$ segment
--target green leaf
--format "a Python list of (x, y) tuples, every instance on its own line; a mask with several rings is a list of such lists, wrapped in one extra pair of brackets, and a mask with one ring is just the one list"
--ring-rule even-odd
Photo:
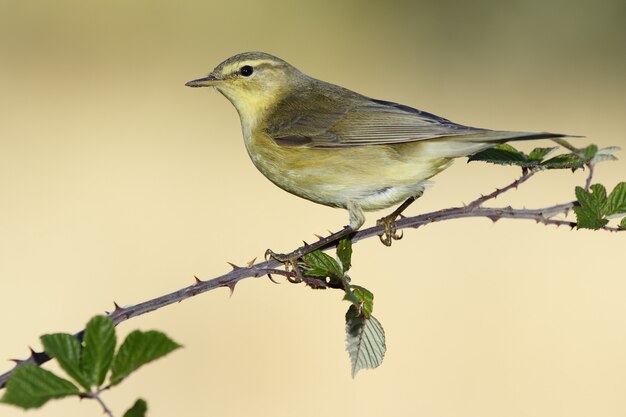
[(352, 243), (350, 239), (341, 239), (338, 244), (337, 249), (337, 255), (341, 263), (342, 267), (344, 273), (348, 271), (351, 267)]
[(303, 268), (304, 267), (308, 276), (322, 278), (327, 277), (340, 277), (343, 275), (340, 267), (336, 260), (330, 256), (318, 250), (303, 256), (302, 259), (304, 262)]
[(363, 287), (355, 285), (350, 285), (351, 291), (344, 296), (344, 300), (347, 300), (351, 302), (359, 308), (359, 312), (367, 318), (369, 318), (373, 310), (373, 300), (374, 296), (372, 292)]
[(85, 375), (80, 366), (81, 356), (81, 344), (75, 336), (69, 334), (59, 333), (40, 336), (45, 350), (51, 357), (56, 359), (63, 370), (83, 387), (88, 391), (91, 385), (87, 375)]
[(604, 218), (606, 211), (607, 200), (606, 193), (606, 189), (600, 184), (595, 184), (590, 187), (591, 192), (587, 192), (581, 187), (576, 187), (575, 191), (577, 199), (581, 206), (573, 208), (577, 218), (577, 229), (583, 228), (595, 230), (599, 229), (607, 224), (608, 220)]
[(519, 165), (526, 166), (528, 161), (525, 155), (510, 145), (506, 144), (501, 144), (491, 148), (490, 148), (475, 154), (469, 157), (468, 162), (475, 161), (482, 161), (502, 165)]
[(138, 399), (131, 408), (124, 413), (123, 417), (143, 417), (146, 415), (147, 409), (147, 403), (142, 399)]
[(597, 211), (600, 216), (606, 214), (607, 196), (605, 187), (601, 184), (592, 184), (589, 192), (585, 190), (581, 187), (576, 187), (575, 192), (577, 199), (582, 207), (587, 207)]
[(86, 327), (84, 339), (84, 350), (81, 365), (83, 372), (88, 378), (91, 385), (99, 386), (103, 384), (107, 373), (111, 366), (114, 354), (116, 342), (116, 336), (113, 323), (109, 318), (100, 315), (92, 318), (88, 323)]
[(353, 378), (359, 370), (366, 368), (372, 369), (377, 367), (382, 363), (386, 350), (384, 330), (378, 320), (373, 316), (366, 318), (359, 313), (359, 308), (355, 305), (351, 305), (346, 314), (346, 347), (351, 360), (352, 376)]
[(610, 216), (617, 214), (626, 213), (626, 182), (621, 182), (613, 189), (608, 197), (606, 205), (606, 215)]
[(539, 147), (534, 149), (529, 153), (529, 154), (527, 159), (530, 160), (539, 162), (543, 160), (548, 154), (557, 149), (559, 148), (557, 147)]
[(577, 219), (576, 225), (577, 229), (586, 229), (597, 230), (605, 226), (608, 222), (608, 220), (603, 218), (593, 211), (582, 207), (575, 207), (574, 209)]
[(571, 169), (575, 170), (584, 167), (584, 161), (578, 156), (574, 154), (562, 154), (541, 162), (538, 168), (545, 169)]
[(44, 404), (49, 400), (66, 396), (79, 394), (79, 389), (69, 381), (59, 377), (52, 373), (33, 364), (28, 364), (16, 368), (7, 383), (4, 395), (0, 401), (20, 407), (24, 409), (39, 407)]
[(626, 217), (623, 217), (619, 225), (619, 228), (623, 230), (626, 230)]
[(168, 337), (163, 333), (156, 331), (150, 331), (144, 332), (137, 330), (130, 333), (126, 338), (120, 347), (113, 361), (112, 368), (112, 374), (110, 380), (112, 385), (117, 384), (142, 365), (166, 355), (181, 346)]
[(606, 214), (607, 194), (606, 188), (601, 184), (594, 184), (590, 186), (591, 193), (591, 197), (595, 206), (599, 208), (599, 209), (602, 214)]
[(584, 150), (584, 159), (586, 162), (590, 162), (596, 154), (598, 152), (598, 148), (596, 145), (592, 144), (587, 146)]

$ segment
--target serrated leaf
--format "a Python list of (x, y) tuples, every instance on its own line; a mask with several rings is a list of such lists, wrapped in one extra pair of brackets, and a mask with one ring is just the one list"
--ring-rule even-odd
[(114, 354), (116, 343), (116, 338), (115, 329), (113, 323), (109, 318), (100, 315), (92, 318), (88, 323), (86, 327), (84, 339), (84, 348), (81, 365), (84, 374), (87, 375), (89, 382), (93, 385), (99, 386), (103, 384), (107, 373), (110, 369)]
[(80, 365), (81, 357), (81, 345), (75, 336), (63, 333), (58, 333), (54, 334), (44, 335), (40, 337), (45, 350), (52, 358), (56, 359), (63, 370), (83, 387), (88, 391), (90, 387), (90, 382), (88, 377), (82, 370)]
[(607, 198), (606, 195), (606, 190), (602, 184), (595, 184), (590, 187), (591, 192), (588, 192), (581, 187), (576, 187), (575, 191), (576, 197), (581, 206), (573, 208), (577, 218), (577, 229), (583, 228), (595, 230), (599, 229), (607, 224), (608, 220), (604, 218), (606, 211)]
[(71, 382), (57, 376), (51, 372), (43, 369), (36, 365), (31, 364), (21, 366), (14, 370), (7, 383), (4, 395), (0, 401), (26, 409), (40, 407), (49, 400), (66, 396), (79, 394), (79, 389)]
[(589, 191), (587, 191), (581, 187), (577, 186), (575, 190), (576, 197), (581, 206), (596, 211), (601, 216), (605, 213), (605, 209), (607, 202), (607, 196), (605, 187), (601, 184), (592, 184)]
[(346, 314), (346, 348), (350, 356), (353, 379), (359, 370), (367, 368), (372, 369), (378, 367), (382, 362), (386, 351), (385, 336), (382, 326), (374, 316), (367, 318), (359, 314), (359, 310), (357, 306), (351, 305)]
[(112, 372), (110, 380), (112, 386), (120, 382), (131, 373), (143, 365), (166, 355), (181, 346), (167, 336), (163, 333), (158, 331), (150, 331), (144, 332), (137, 330), (130, 333), (123, 342), (114, 358), (112, 366)]
[(347, 292), (343, 299), (351, 302), (359, 308), (359, 312), (367, 318), (370, 317), (373, 310), (373, 302), (374, 296), (372, 292), (363, 287), (355, 285), (351, 285), (349, 295)]
[(330, 256), (318, 250), (306, 255), (302, 257), (304, 264), (303, 266), (308, 276), (320, 278), (328, 277), (340, 277), (343, 275), (340, 267), (336, 260)]
[(576, 229), (586, 229), (597, 230), (605, 226), (608, 222), (608, 220), (601, 217), (598, 213), (593, 211), (588, 208), (578, 207), (573, 208), (577, 218)]
[(530, 160), (537, 161), (537, 162), (541, 161), (549, 154), (555, 150), (559, 148), (557, 147), (540, 147), (533, 149), (529, 154), (527, 159)]
[(510, 145), (508, 144), (501, 144), (472, 155), (468, 158), (468, 162), (477, 161), (482, 161), (502, 165), (519, 165), (524, 166), (528, 165), (528, 161), (525, 155)]
[(610, 216), (617, 214), (626, 213), (626, 182), (621, 182), (612, 190), (607, 199), (606, 208), (606, 215)]
[(584, 161), (578, 156), (574, 154), (565, 154), (559, 155), (544, 161), (539, 164), (538, 168), (545, 169), (578, 169), (584, 167)]
[(593, 201), (594, 206), (598, 208), (602, 214), (606, 214), (607, 194), (606, 188), (601, 184), (594, 184), (590, 186), (591, 193), (591, 197)]
[(351, 267), (352, 245), (352, 241), (349, 239), (341, 239), (338, 244), (337, 249), (337, 255), (341, 263), (342, 269), (344, 273), (348, 271)]
[(619, 228), (623, 230), (626, 230), (626, 217), (623, 217), (619, 225)]
[(123, 417), (145, 417), (147, 410), (147, 403), (142, 399), (138, 399), (131, 408), (124, 413)]

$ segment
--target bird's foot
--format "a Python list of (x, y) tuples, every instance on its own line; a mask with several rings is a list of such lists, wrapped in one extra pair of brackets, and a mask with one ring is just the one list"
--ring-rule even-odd
[(398, 235), (396, 224), (396, 220), (399, 214), (394, 213), (377, 220), (376, 225), (383, 227), (383, 232), (378, 235), (382, 243), (386, 246), (391, 246), (393, 240), (400, 240), (403, 236), (401, 231)]
[(286, 278), (291, 282), (295, 283), (304, 282), (308, 285), (314, 288), (327, 287), (326, 283), (316, 279), (307, 277), (305, 273), (303, 273), (300, 262), (302, 257), (317, 250), (322, 250), (334, 244), (355, 231), (349, 226), (343, 227), (343, 229), (317, 241), (311, 244), (306, 244), (292, 252), (288, 253), (277, 253), (268, 248), (265, 253), (265, 260), (273, 259), (285, 265), (286, 270), (293, 272), (293, 276)]
[(277, 253), (271, 250), (272, 249), (267, 249), (265, 253), (265, 259), (267, 260), (272, 259), (284, 264), (289, 264), (295, 262), (298, 258), (297, 251), (285, 254), (281, 253)]
[(277, 253), (269, 249), (265, 252), (265, 259), (272, 259), (284, 264), (297, 262), (297, 260), (303, 256), (320, 249), (324, 249), (340, 240), (340, 239), (349, 235), (355, 231), (349, 226), (343, 227), (343, 229), (317, 241), (311, 244), (306, 244), (292, 252), (284, 254)]
[[(273, 259), (283, 264), (286, 272), (285, 276), (287, 280), (291, 283), (299, 283), (304, 281), (304, 275), (298, 263), (298, 258), (290, 257), (291, 254), (277, 254), (270, 249), (267, 249), (265, 253), (265, 260), (267, 261)], [(268, 274), (268, 278), (275, 283), (278, 283), (273, 278), (271, 274)]]
[(265, 255), (266, 259), (273, 259), (284, 264), (285, 270), (291, 274), (286, 275), (286, 279), (291, 283), (301, 283), (303, 282), (308, 286), (314, 289), (328, 288), (329, 286), (326, 280), (315, 277), (310, 277), (303, 271), (301, 261), (299, 257), (289, 257), (293, 254), (277, 254), (270, 249), (268, 249)]

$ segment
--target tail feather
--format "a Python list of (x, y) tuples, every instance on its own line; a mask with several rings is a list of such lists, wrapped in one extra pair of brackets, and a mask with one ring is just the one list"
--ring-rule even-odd
[(569, 137), (583, 137), (581, 136), (576, 136), (572, 135), (548, 132), (527, 132), (505, 131), (489, 131), (479, 134), (465, 136), (464, 140), (475, 142), (490, 142), (503, 143), (511, 141), (533, 140), (542, 139), (547, 139)]
[(452, 136), (430, 140), (425, 148), (428, 155), (433, 156), (449, 158), (465, 157), (490, 148), (502, 143), (513, 141), (533, 140), (542, 139), (553, 139), (565, 137), (576, 137), (576, 136), (547, 132), (526, 132), (504, 131), (495, 131), (488, 130), (475, 134), (460, 136)]

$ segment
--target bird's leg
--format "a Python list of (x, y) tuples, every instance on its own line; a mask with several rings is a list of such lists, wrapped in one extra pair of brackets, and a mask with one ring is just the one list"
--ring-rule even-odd
[(289, 263), (293, 264), (295, 260), (305, 255), (326, 247), (346, 236), (350, 235), (355, 230), (350, 226), (345, 226), (343, 229), (317, 241), (311, 244), (303, 246), (292, 252), (285, 254), (274, 253), (271, 249), (268, 249), (265, 254), (266, 259), (271, 258), (282, 263)]
[(383, 226), (383, 232), (379, 236), (382, 243), (386, 246), (391, 246), (393, 240), (399, 240), (403, 237), (402, 233), (398, 234), (397, 231), (395, 222), (398, 216), (400, 216), (402, 212), (423, 194), (423, 191), (418, 194), (409, 198), (405, 201), (395, 210), (390, 214), (377, 220), (377, 226)]

